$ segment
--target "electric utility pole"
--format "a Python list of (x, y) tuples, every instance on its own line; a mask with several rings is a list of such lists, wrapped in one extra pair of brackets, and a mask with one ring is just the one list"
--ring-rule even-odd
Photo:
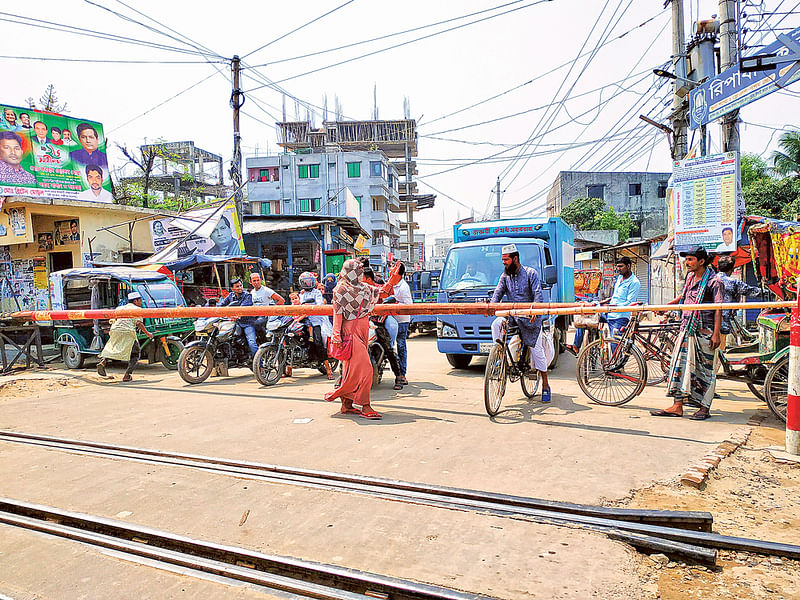
[[(720, 44), (720, 72), (724, 71), (738, 62), (737, 39), (737, 29), (736, 0), (719, 0)], [(737, 110), (726, 114), (722, 118), (721, 131), (722, 151), (724, 152), (740, 150), (739, 123), (739, 111)]]
[(411, 158), (408, 140), (406, 141), (404, 150), (405, 158), (405, 177), (407, 202), (406, 203), (407, 231), (408, 257), (408, 264), (413, 266), (414, 258), (414, 206), (411, 189), (412, 184), (411, 169)]
[(243, 207), (243, 196), (241, 188), (242, 184), (242, 171), (241, 138), (239, 124), (239, 117), (240, 109), (244, 102), (244, 96), (240, 88), (240, 59), (237, 55), (232, 58), (232, 90), (230, 104), (233, 110), (233, 158), (230, 173), (233, 186), (235, 190), (235, 203), (237, 215), (240, 224), (242, 223)]
[(673, 110), (672, 117), (673, 139), (672, 160), (682, 160), (688, 152), (687, 129), (687, 102), (685, 96), (678, 95), (678, 89), (686, 83), (686, 54), (684, 24), (684, 5), (683, 0), (671, 0), (672, 6), (672, 56), (673, 74), (678, 78), (674, 80)]
[(500, 189), (500, 178), (498, 175), (496, 183), (496, 217), (499, 221), (500, 217), (501, 192)]

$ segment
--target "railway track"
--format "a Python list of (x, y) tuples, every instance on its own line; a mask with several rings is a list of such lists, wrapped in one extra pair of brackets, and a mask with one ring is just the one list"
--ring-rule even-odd
[(713, 564), (716, 558), (716, 549), (731, 549), (800, 559), (800, 546), (711, 533), (713, 516), (706, 512), (667, 511), (602, 507), (567, 503), (467, 489), (436, 486), (424, 484), (258, 463), (69, 439), (18, 432), (0, 430), (0, 442), (17, 443), (106, 458), (193, 469), (268, 482), (367, 495), (393, 501), (412, 503), (448, 509), (478, 512), (501, 517), (524, 519), (545, 524), (575, 526), (600, 532), (647, 552), (661, 552), (698, 563)]
[(114, 520), (0, 497), (0, 523), (67, 539), (95, 547), (109, 549), (139, 558), (149, 559), (197, 572), (212, 574), (224, 580), (249, 583), (307, 598), (326, 600), (363, 600), (367, 599), (400, 600), (493, 600), (489, 597), (331, 565), (266, 554), (237, 547), (213, 543)]

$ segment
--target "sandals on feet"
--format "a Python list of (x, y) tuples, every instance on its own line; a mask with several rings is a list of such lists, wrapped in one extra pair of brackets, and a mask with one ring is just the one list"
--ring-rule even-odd
[(550, 403), (551, 401), (551, 390), (549, 389), (543, 389), (542, 392), (541, 402), (544, 403)]
[(103, 377), (106, 377), (107, 375), (105, 368), (105, 366), (102, 362), (98, 362), (96, 369), (98, 374)]
[(682, 415), (664, 410), (656, 410), (650, 411), (651, 416), (670, 417), (676, 417), (680, 418)]
[(371, 411), (365, 412), (361, 411), (360, 416), (366, 419), (374, 420), (378, 420), (382, 419), (382, 416), (376, 412), (375, 411)]
[(402, 390), (403, 388), (403, 384), (400, 378), (396, 378), (395, 381), (393, 388), (395, 390)]
[(343, 408), (340, 410), (340, 414), (351, 414), (362, 415), (361, 411), (355, 408)]

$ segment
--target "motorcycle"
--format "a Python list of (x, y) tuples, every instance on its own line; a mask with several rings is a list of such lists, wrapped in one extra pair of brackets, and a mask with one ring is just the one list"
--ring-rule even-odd
[[(324, 364), (324, 358), (315, 355), (310, 325), (306, 317), (300, 316), (293, 317), (283, 316), (270, 319), (267, 324), (266, 340), (259, 348), (253, 360), (252, 366), (256, 379), (263, 385), (268, 386), (276, 384), (284, 373), (287, 366), (293, 368), (308, 368), (317, 369), (323, 374), (327, 374)], [(332, 372), (338, 367), (338, 360), (328, 357), (329, 364)]]
[[(371, 316), (369, 324), (370, 328), (368, 342), (368, 350), (373, 370), (372, 387), (376, 387), (382, 382), (383, 374), (389, 361), (387, 354), (383, 346), (378, 339), (378, 328), (383, 327), (385, 317), (379, 316)], [(398, 302), (394, 296), (389, 296), (382, 301), (381, 304), (393, 304)]]
[[(241, 327), (235, 320), (221, 317), (198, 318), (194, 324), (196, 340), (187, 345), (180, 354), (178, 361), (178, 371), (183, 380), (191, 384), (203, 383), (215, 369), (222, 376), (227, 375), (230, 368), (241, 367), (252, 368), (248, 342)], [(257, 336), (263, 338), (263, 334), (257, 330)]]

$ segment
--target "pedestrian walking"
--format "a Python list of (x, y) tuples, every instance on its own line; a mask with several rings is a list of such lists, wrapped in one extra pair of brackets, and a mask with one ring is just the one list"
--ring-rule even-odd
[[(97, 371), (100, 376), (106, 377), (106, 365), (108, 360), (128, 361), (128, 365), (124, 375), (122, 381), (127, 382), (132, 380), (132, 373), (140, 358), (141, 350), (137, 337), (137, 329), (143, 333), (152, 340), (154, 336), (145, 328), (142, 317), (131, 317), (127, 318), (112, 319), (109, 339), (105, 346), (100, 354), (100, 360), (97, 365)], [(137, 292), (130, 292), (127, 297), (128, 303), (123, 309), (142, 308), (142, 296)]]
[[(715, 356), (720, 344), (721, 310), (716, 310), (683, 311), (680, 331), (675, 343), (668, 380), (667, 396), (673, 397), (673, 404), (668, 409), (651, 411), (652, 416), (679, 417), (683, 416), (683, 406), (686, 402), (701, 406), (690, 418), (694, 420), (703, 420), (709, 418), (716, 385)], [(681, 295), (668, 304), (689, 304), (720, 303), (723, 299), (723, 286), (710, 266), (711, 260), (704, 247), (696, 247), (690, 251), (679, 253), (685, 259), (688, 272)]]
[(381, 415), (374, 411), (370, 404), (370, 390), (372, 382), (373, 371), (368, 351), (369, 327), (369, 314), (377, 302), (381, 289), (363, 282), (363, 266), (358, 259), (349, 259), (344, 263), (333, 294), (334, 321), (331, 344), (339, 348), (345, 354), (349, 345), (349, 356), (342, 356), (342, 382), (331, 392), (324, 396), (326, 401), (341, 399), (341, 414), (353, 414), (369, 419), (380, 419)]

